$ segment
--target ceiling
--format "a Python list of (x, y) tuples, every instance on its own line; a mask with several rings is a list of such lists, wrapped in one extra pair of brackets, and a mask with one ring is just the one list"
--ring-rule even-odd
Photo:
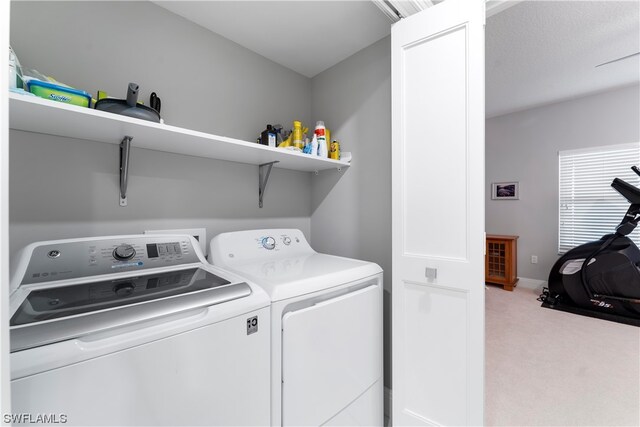
[(640, 51), (640, 1), (523, 1), (487, 19), (486, 32), (486, 116), (491, 117), (640, 82), (640, 56), (595, 68), (596, 65)]
[[(596, 68), (598, 64), (640, 51), (640, 1), (599, 1), (539, 1), (501, 2), (500, 12), (487, 18), (486, 37), (486, 116), (491, 117), (640, 82), (640, 56)], [(153, 1), (160, 6), (305, 76), (312, 77), (389, 34), (391, 22), (370, 0), (275, 1)]]
[(330, 1), (157, 1), (153, 1), (160, 6), (307, 77), (312, 77), (390, 34), (391, 22), (371, 0)]

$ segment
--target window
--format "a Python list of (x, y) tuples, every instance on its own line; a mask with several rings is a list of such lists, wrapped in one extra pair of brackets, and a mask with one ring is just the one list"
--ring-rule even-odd
[[(627, 200), (611, 187), (611, 183), (616, 176), (637, 187), (640, 179), (630, 168), (635, 165), (640, 167), (640, 143), (625, 144), (577, 150), (559, 151), (559, 253), (562, 254), (572, 248), (589, 241), (597, 240), (604, 235), (614, 232), (629, 206)], [(636, 244), (640, 243), (640, 226), (629, 236)]]

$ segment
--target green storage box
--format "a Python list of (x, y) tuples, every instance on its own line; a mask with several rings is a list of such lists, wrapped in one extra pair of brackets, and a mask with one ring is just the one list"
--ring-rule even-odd
[(91, 95), (87, 92), (51, 83), (33, 79), (32, 79), (27, 82), (27, 87), (28, 91), (40, 97), (56, 101), (75, 105), (83, 107), (90, 107), (91, 99)]

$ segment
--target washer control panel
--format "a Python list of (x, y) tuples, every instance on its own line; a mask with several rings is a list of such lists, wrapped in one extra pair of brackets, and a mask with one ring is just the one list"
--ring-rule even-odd
[(22, 284), (30, 284), (82, 277), (116, 273), (122, 271), (127, 271), (195, 263), (200, 261), (196, 251), (201, 249), (194, 247), (189, 236), (144, 236), (132, 236), (119, 239), (98, 238), (94, 240), (89, 240), (50, 242), (37, 246), (33, 249), (25, 275), (22, 280)]

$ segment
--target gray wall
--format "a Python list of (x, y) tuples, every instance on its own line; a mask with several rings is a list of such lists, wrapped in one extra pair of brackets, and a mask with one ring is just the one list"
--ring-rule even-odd
[[(558, 151), (563, 150), (635, 142), (640, 142), (640, 86), (636, 85), (489, 119), (486, 123), (486, 179), (487, 190), (486, 213), (486, 232), (494, 234), (518, 234), (518, 275), (522, 277), (547, 281), (552, 264), (557, 260), (558, 224)], [(520, 181), (520, 201), (495, 201), (490, 199), (491, 182)], [(531, 255), (538, 255), (539, 264), (530, 264)]]
[[(156, 91), (162, 99), (162, 114), (167, 124), (253, 141), (268, 122), (289, 125), (294, 118), (309, 122), (311, 83), (309, 79), (148, 2), (13, 2), (11, 6), (11, 43), (24, 66), (34, 68), (61, 81), (94, 94), (99, 88), (116, 97), (125, 97), (128, 82), (134, 81), (141, 86), (141, 100), (147, 101), (150, 91)], [(136, 149), (132, 150), (128, 208), (118, 207), (118, 146), (67, 139), (24, 132), (11, 131), (10, 211), (11, 253), (28, 243), (37, 240), (105, 234), (136, 233), (148, 228), (206, 227), (210, 237), (222, 231), (268, 227), (298, 227), (309, 236), (311, 208), (311, 174), (276, 169), (272, 172), (263, 210), (257, 207), (258, 170), (255, 166)]]
[(133, 81), (140, 85), (140, 100), (148, 102), (149, 93), (156, 91), (162, 100), (162, 116), (167, 124), (252, 141), (268, 122), (286, 124), (297, 118), (308, 122), (310, 109), (310, 83), (309, 79), (147, 1), (120, 2), (66, 1), (26, 2), (11, 2), (11, 43), (23, 66), (34, 68), (65, 83), (95, 95), (98, 89), (107, 91), (110, 96), (125, 98), (128, 83)]
[(312, 79), (312, 116), (314, 120), (323, 120), (332, 132), (332, 138), (340, 141), (342, 150), (353, 153), (353, 164), (339, 178), (333, 170), (322, 173), (313, 179), (311, 229), (312, 240), (315, 248), (319, 251), (376, 262), (384, 269), (385, 301), (385, 385), (391, 387), (390, 295), (391, 287), (391, 92), (390, 75), (391, 71), (390, 38), (387, 37), (364, 49)]
[(10, 131), (11, 172), (10, 177), (10, 248), (12, 253), (29, 243), (38, 240), (114, 234), (140, 233), (146, 229), (206, 227), (209, 239), (220, 232), (255, 228), (284, 227), (300, 228), (309, 237), (310, 178), (297, 172), (282, 170), (272, 172), (263, 208), (259, 210), (257, 194), (258, 171), (255, 166), (133, 148), (131, 154), (127, 208), (118, 205), (118, 145), (107, 144), (18, 131)]

